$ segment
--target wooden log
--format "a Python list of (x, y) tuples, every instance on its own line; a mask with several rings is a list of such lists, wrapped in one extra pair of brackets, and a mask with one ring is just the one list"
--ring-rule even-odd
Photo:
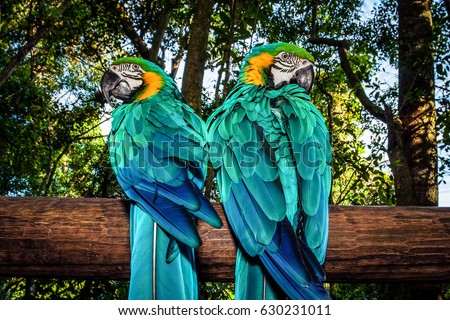
[[(0, 196), (0, 276), (24, 276), (41, 277), (126, 279), (129, 275), (129, 236), (128, 201), (113, 199), (85, 199), (30, 197), (18, 198)], [(450, 281), (450, 208), (424, 207), (384, 207), (330, 206), (330, 224), (329, 249), (325, 267), (329, 282)], [(197, 250), (199, 276), (202, 281), (233, 281), (234, 274), (235, 245), (225, 219), (221, 230), (212, 229), (201, 221), (198, 227), (204, 244)], [(215, 204), (217, 210), (223, 218), (222, 205)]]

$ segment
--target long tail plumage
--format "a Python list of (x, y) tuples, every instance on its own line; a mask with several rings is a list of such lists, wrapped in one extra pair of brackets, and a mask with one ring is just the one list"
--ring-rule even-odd
[(276, 282), (282, 285), (285, 292), (291, 299), (300, 300), (327, 300), (332, 298), (322, 285), (325, 280), (325, 273), (322, 267), (317, 260), (311, 249), (300, 240), (297, 239), (291, 225), (286, 218), (279, 224), (275, 237), (261, 256), (261, 260), (264, 266), (274, 278)]
[[(325, 274), (311, 249), (301, 240), (297, 239), (292, 226), (286, 217), (276, 225), (276, 229), (270, 242), (263, 247), (254, 242), (245, 240), (245, 230), (248, 223), (243, 219), (237, 221), (233, 220), (229, 222), (234, 228), (234, 232), (239, 229), (241, 236), (241, 244), (247, 246), (247, 251), (261, 252), (252, 257), (241, 248), (238, 248), (235, 273), (236, 279), (235, 290), (235, 298), (245, 300), (262, 299), (266, 300), (291, 298), (297, 300), (330, 299), (329, 293), (324, 288), (322, 283), (325, 279)], [(223, 203), (226, 211), (234, 214), (227, 217), (229, 218), (235, 215), (244, 216), (245, 212), (241, 210), (238, 204), (243, 202), (237, 200), (234, 195), (247, 196), (250, 203), (257, 204), (250, 200), (253, 198), (245, 193), (245, 189), (239, 188), (240, 184), (232, 186), (238, 188), (240, 192), (231, 193), (228, 199)], [(247, 208), (258, 210), (259, 206), (255, 205)]]
[(131, 273), (129, 295), (129, 299), (148, 300), (156, 299), (161, 300), (190, 300), (198, 298), (197, 278), (195, 270), (194, 249), (182, 243), (178, 242), (157, 225), (146, 212), (142, 210), (136, 205), (132, 203), (130, 211), (130, 237), (132, 254), (131, 255)]
[(235, 276), (236, 274), (235, 287), (235, 300), (277, 300), (284, 299), (286, 296), (278, 285), (267, 271), (261, 266), (260, 257), (250, 257), (242, 248), (238, 248), (236, 260), (236, 269)]

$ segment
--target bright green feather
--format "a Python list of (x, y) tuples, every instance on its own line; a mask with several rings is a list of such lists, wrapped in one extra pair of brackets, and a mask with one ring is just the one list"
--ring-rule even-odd
[[(251, 53), (247, 55), (245, 59), (246, 61), (250, 58), (258, 55), (264, 52), (268, 53), (271, 55), (276, 56), (281, 52), (285, 52), (294, 54), (301, 58), (308, 59), (309, 61), (314, 62), (314, 58), (308, 51), (293, 44), (281, 42), (276, 43), (258, 46), (252, 49)], [(244, 63), (243, 67), (244, 69), (246, 65)]]

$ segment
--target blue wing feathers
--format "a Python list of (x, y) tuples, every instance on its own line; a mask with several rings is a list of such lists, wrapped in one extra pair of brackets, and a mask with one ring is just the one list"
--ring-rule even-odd
[(180, 241), (191, 247), (198, 247), (201, 242), (197, 232), (194, 220), (184, 207), (178, 205), (164, 197), (157, 197), (154, 201), (155, 195), (133, 187), (126, 192), (130, 199), (132, 199), (143, 211), (147, 213), (164, 229)]
[(318, 209), (321, 197), (326, 196), (322, 194), (322, 188), (320, 187), (321, 183), (321, 178), (317, 171), (313, 175), (311, 180), (302, 180), (301, 199), (301, 203), (304, 210), (306, 214), (311, 215), (315, 215)]
[[(324, 179), (320, 186), (323, 196), (320, 201), (318, 209), (316, 215), (312, 216), (306, 216), (305, 233), (304, 237), (309, 246), (312, 250), (318, 260), (322, 265), (325, 261), (327, 244), (328, 242), (328, 210), (329, 212), (328, 203), (328, 193), (330, 189), (328, 182)], [(318, 228), (314, 226), (312, 228), (309, 224), (313, 221), (321, 227)], [(321, 233), (312, 233), (317, 231)], [(330, 170), (328, 167), (328, 173)]]
[(240, 210), (240, 214), (248, 226), (256, 242), (266, 245), (270, 242), (276, 229), (276, 221), (270, 220), (252, 194), (242, 182), (239, 184), (234, 184), (232, 187), (232, 191)]
[(271, 159), (270, 155), (265, 152), (263, 148), (262, 148), (258, 150), (257, 155), (257, 165), (255, 169), (256, 174), (264, 180), (268, 181), (272, 181), (276, 179), (278, 176), (278, 166), (275, 161)]
[(242, 216), (240, 206), (237, 202), (235, 198), (234, 193), (230, 192), (228, 196), (226, 201), (223, 202), (224, 209), (227, 214), (227, 218), (231, 227), (236, 235), (238, 235), (240, 244), (244, 247), (247, 253), (252, 256), (258, 255), (262, 253), (264, 249), (263, 245), (256, 241), (254, 236), (245, 220)]
[(221, 228), (223, 224), (221, 220), (218, 216), (215, 210), (207, 199), (203, 197), (200, 197), (200, 206), (199, 210), (191, 211), (192, 214), (197, 217), (201, 219), (210, 225), (215, 228)]
[(283, 193), (278, 186), (276, 180), (270, 181), (265, 181), (257, 175), (253, 175), (243, 180), (246, 189), (249, 194), (256, 202), (261, 209), (270, 220), (277, 221), (281, 221), (284, 217), (286, 210), (285, 202)]
[(170, 237), (169, 244), (167, 248), (166, 258), (166, 262), (171, 264), (180, 253), (180, 249), (176, 239), (174, 237)]
[(239, 164), (238, 160), (230, 146), (225, 148), (225, 152), (223, 158), (223, 162), (224, 170), (226, 170), (230, 178), (234, 183), (238, 183), (239, 180), (242, 175)]

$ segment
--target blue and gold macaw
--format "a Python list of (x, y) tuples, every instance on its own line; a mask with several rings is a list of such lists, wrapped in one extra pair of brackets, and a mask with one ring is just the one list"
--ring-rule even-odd
[(125, 102), (114, 110), (111, 132), (108, 139), (111, 164), (119, 183), (128, 197), (132, 200), (130, 212), (131, 271), (129, 299), (198, 299), (198, 290), (194, 256), (194, 249), (202, 243), (196, 230), (195, 217), (202, 219), (214, 227), (220, 228), (222, 223), (214, 209), (201, 193), (205, 179), (208, 157), (205, 124), (185, 102), (174, 81), (159, 67), (155, 64), (140, 58), (123, 58), (113, 62), (101, 80), (100, 94), (108, 105), (112, 96)]
[(207, 122), (211, 161), (216, 171), (216, 176), (225, 213), (238, 242), (235, 291), (235, 299), (281, 299), (287, 297), (294, 299), (330, 299), (329, 295), (322, 285), (325, 275), (321, 265), (325, 262), (328, 234), (328, 202), (331, 185), (331, 172), (330, 165), (332, 157), (329, 135), (323, 116), (311, 102), (308, 95), (313, 83), (313, 57), (305, 50), (288, 43), (277, 43), (257, 47), (246, 57), (236, 85), (229, 94), (225, 102), (209, 118)]

